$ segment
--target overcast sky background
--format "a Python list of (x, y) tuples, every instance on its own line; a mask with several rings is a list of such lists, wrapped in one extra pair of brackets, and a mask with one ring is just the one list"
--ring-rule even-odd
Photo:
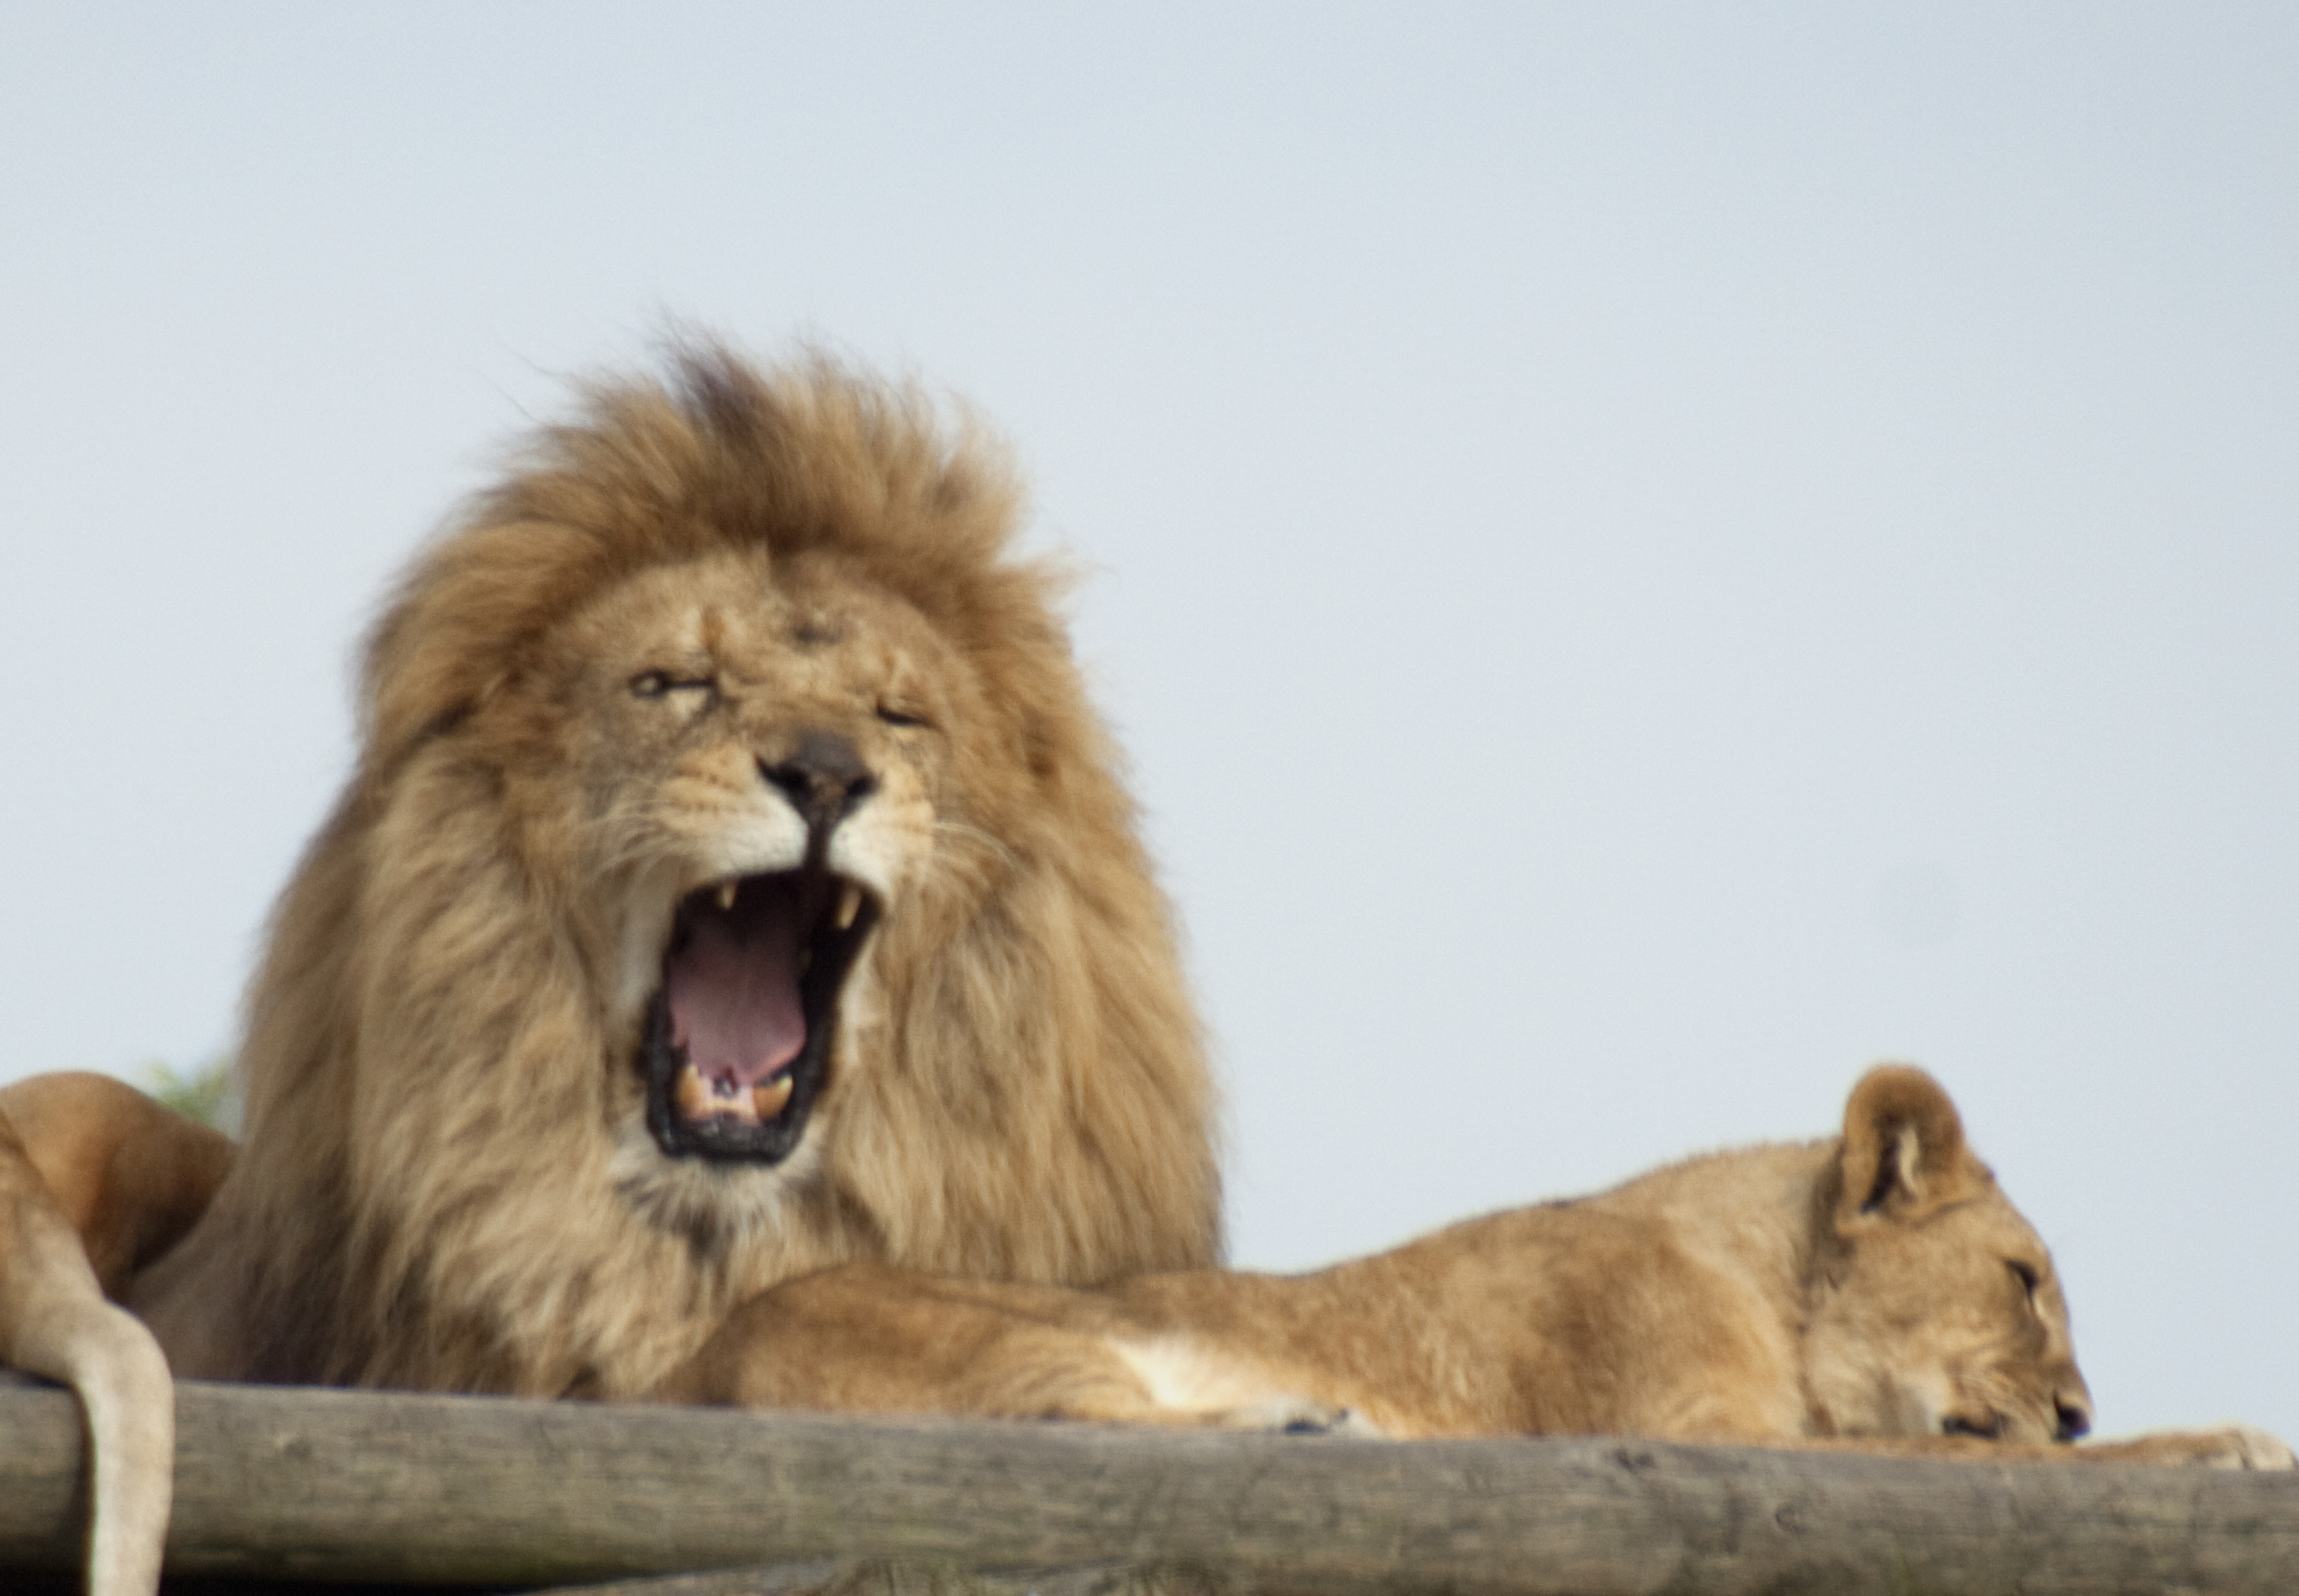
[(1886, 1056), (1929, 1065), (2058, 1254), (2105, 1430), (2245, 1417), (2299, 1436), (2293, 1160), (2299, 1053), (2299, 10), (2220, 6), (1339, 7), (135, 7), (13, 4), (0, 12), (0, 677), (12, 775), (0, 787), (1, 1072), (196, 1061), (227, 1047), (264, 911), (349, 763), (348, 653), (386, 579), (519, 429), (561, 410), (566, 376), (635, 362), (673, 317), (771, 355), (803, 335), (973, 398), (1017, 440), (1036, 485), (1034, 536), (1087, 561), (1075, 636), (1134, 768), (1229, 1088), (1232, 1252), (1247, 1266), (1307, 1267), (1487, 1208), (1591, 1187), (1696, 1148), (1831, 1131), (1856, 1073)]

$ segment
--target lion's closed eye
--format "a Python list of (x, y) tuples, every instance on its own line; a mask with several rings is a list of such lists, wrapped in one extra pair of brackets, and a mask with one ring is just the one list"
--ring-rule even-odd
[(715, 693), (717, 686), (716, 678), (711, 677), (681, 677), (662, 669), (651, 669), (640, 673), (629, 681), (629, 689), (635, 695), (643, 699), (660, 699), (675, 692), (689, 692)]

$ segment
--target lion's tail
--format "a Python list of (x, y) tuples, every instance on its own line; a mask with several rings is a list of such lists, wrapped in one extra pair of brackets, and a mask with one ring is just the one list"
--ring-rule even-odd
[(172, 1492), (175, 1398), (170, 1368), (155, 1340), (139, 1320), (105, 1299), (78, 1234), (4, 1120), (0, 1120), (0, 1363), (67, 1384), (78, 1393), (85, 1412), (92, 1466), (92, 1514), (87, 1560), (88, 1596), (151, 1596), (157, 1589)]

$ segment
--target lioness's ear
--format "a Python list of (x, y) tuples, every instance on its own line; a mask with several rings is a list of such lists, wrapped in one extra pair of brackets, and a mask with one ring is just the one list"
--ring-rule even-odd
[(1855, 1086), (1848, 1101), (1838, 1160), (1841, 1179), (1837, 1220), (1839, 1231), (1856, 1226), (1864, 1218), (1880, 1215), (1895, 1219), (1913, 1218), (1969, 1194), (1983, 1175), (1968, 1151), (1956, 1110), (1944, 1090), (1925, 1071), (1904, 1065), (1883, 1065), (1872, 1069)]

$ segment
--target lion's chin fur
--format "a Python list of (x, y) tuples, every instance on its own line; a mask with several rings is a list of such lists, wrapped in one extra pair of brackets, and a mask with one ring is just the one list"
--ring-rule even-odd
[[(866, 1259), (959, 1276), (1083, 1282), (1217, 1259), (1213, 1094), (1162, 899), (1054, 606), (1062, 574), (1008, 553), (1018, 496), (1003, 454), (972, 421), (817, 359), (764, 375), (707, 347), (679, 353), (670, 380), (604, 384), (430, 544), (399, 584), (368, 642), (358, 769), (281, 898), (251, 995), (241, 1060), (247, 1126), (243, 1155), (195, 1234), (133, 1290), (183, 1375), (527, 1392), (643, 1393), (743, 1299), (799, 1272)], [(875, 923), (846, 993), (806, 1023), (834, 1037), (799, 1144), (772, 1167), (668, 1155), (649, 1133), (633, 1044), (636, 1017), (665, 976), (671, 898), (716, 878), (803, 866), (867, 884)]]
[(605, 1178), (617, 1198), (647, 1229), (682, 1238), (700, 1260), (719, 1259), (761, 1244), (787, 1226), (805, 1225), (807, 1200), (822, 1187), (822, 1138), (831, 1134), (827, 1126), (815, 1125), (793, 1155), (768, 1168), (715, 1162), (696, 1159), (666, 1159), (642, 1117), (627, 1117), (617, 1128)]

